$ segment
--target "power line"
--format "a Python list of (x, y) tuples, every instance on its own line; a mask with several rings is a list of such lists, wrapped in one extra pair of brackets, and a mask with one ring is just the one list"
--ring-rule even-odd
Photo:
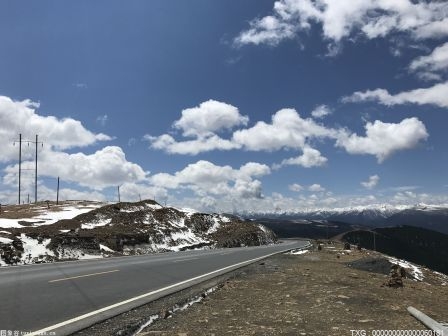
[[(31, 143), (35, 144), (35, 203), (37, 203), (37, 179), (38, 157), (38, 144), (41, 144), (43, 148), (43, 142), (38, 141), (38, 137), (37, 133), (36, 136), (35, 141), (27, 140), (23, 140), (22, 138), (22, 134), (19, 134), (19, 142), (18, 140), (19, 146), (19, 171), (18, 192), (18, 204), (21, 204), (21, 175), (22, 167), (21, 169), (22, 159), (22, 143), (27, 141), (28, 145)], [(16, 141), (12, 144), (15, 145)]]
[(37, 175), (38, 163), (38, 144), (41, 144), (43, 148), (43, 142), (39, 142), (38, 140), (38, 136), (36, 133), (35, 140), (36, 141), (29, 141), (29, 143), (34, 143), (35, 145), (35, 203), (37, 203), (37, 179), (38, 173)]

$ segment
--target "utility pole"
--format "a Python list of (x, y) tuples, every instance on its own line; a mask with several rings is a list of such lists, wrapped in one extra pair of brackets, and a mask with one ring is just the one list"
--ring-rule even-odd
[(120, 197), (120, 186), (117, 187), (118, 193), (118, 202), (120, 203), (121, 202)]
[(38, 157), (38, 144), (41, 143), (43, 148), (43, 142), (39, 142), (38, 139), (38, 135), (36, 134), (35, 142), (31, 141), (30, 142), (35, 144), (35, 203), (37, 203), (37, 179)]
[[(37, 171), (38, 163), (37, 165), (38, 155), (38, 146), (39, 142), (43, 147), (43, 143), (38, 141), (38, 135), (36, 135), (35, 141), (25, 140), (22, 139), (22, 134), (19, 134), (19, 173), (18, 190), (19, 188), (18, 195), (18, 203), (21, 204), (21, 174), (22, 170), (21, 166), (22, 162), (22, 142), (27, 142), (29, 147), (30, 142), (35, 144), (35, 203), (37, 203)], [(12, 143), (15, 145), (16, 142)]]
[[(18, 186), (18, 203), (20, 206), (21, 202), (21, 160), (22, 142), (22, 134), (19, 134), (19, 169)], [(16, 142), (12, 143), (15, 145)]]

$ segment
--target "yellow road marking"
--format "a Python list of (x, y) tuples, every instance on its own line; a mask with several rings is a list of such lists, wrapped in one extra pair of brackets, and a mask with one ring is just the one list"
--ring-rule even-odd
[(79, 278), (86, 277), (87, 277), (104, 274), (115, 272), (117, 272), (120, 270), (113, 270), (109, 271), (101, 272), (89, 274), (76, 276), (72, 277), (57, 279), (49, 281), (49, 283), (57, 282), (62, 281)]

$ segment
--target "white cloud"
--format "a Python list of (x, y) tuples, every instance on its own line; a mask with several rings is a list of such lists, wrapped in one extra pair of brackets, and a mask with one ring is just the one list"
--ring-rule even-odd
[[(178, 141), (171, 135), (165, 134), (155, 137), (147, 134), (144, 139), (150, 141), (152, 148), (162, 150), (174, 154), (185, 154), (196, 155), (200, 153), (215, 150), (223, 150), (242, 149), (254, 151), (272, 151), (284, 149), (304, 149), (308, 140), (315, 138), (337, 137), (337, 131), (325, 127), (317, 123), (310, 118), (304, 120), (295, 109), (281, 109), (272, 116), (272, 122), (268, 123), (261, 121), (257, 122), (253, 127), (237, 130), (233, 134), (232, 139), (223, 139), (212, 131), (221, 129), (225, 123), (227, 126), (236, 125), (240, 119), (240, 124), (244, 124), (247, 120), (243, 123), (237, 114), (233, 114), (234, 118), (232, 122), (222, 122), (217, 119), (206, 129), (199, 120), (195, 126), (192, 122), (182, 118), (174, 124), (178, 124), (182, 120), (182, 127), (185, 127), (184, 135), (192, 135), (197, 134), (196, 138), (192, 140)], [(192, 129), (187, 131), (187, 124), (192, 125)], [(192, 116), (188, 113), (188, 120)], [(198, 111), (194, 110), (194, 115)], [(207, 123), (204, 119), (204, 125)]]
[[(38, 170), (40, 176), (59, 177), (63, 180), (77, 183), (82, 186), (92, 189), (100, 190), (106, 187), (119, 185), (126, 182), (137, 182), (145, 179), (147, 174), (141, 167), (136, 164), (127, 161), (124, 153), (120, 147), (109, 146), (89, 155), (82, 153), (69, 154), (64, 152), (55, 152), (45, 148), (40, 154)], [(4, 178), (5, 183), (15, 184), (17, 178), (18, 164), (5, 167), (6, 176)], [(35, 163), (24, 161), (23, 165), (33, 166)]]
[(326, 189), (319, 184), (314, 184), (308, 187), (308, 189), (309, 191), (314, 192), (322, 192), (326, 190)]
[(182, 130), (184, 136), (191, 136), (198, 137), (213, 134), (219, 131), (233, 128), (233, 127), (247, 124), (249, 118), (240, 114), (237, 108), (229, 104), (213, 100), (209, 100), (202, 103), (197, 107), (186, 109), (182, 111), (182, 117), (173, 124), (174, 128)]
[[(280, 164), (274, 164), (272, 168), (277, 169), (285, 165), (296, 165), (308, 168), (322, 166), (327, 162), (327, 158), (321, 155), (320, 151), (311, 147), (309, 143), (314, 140), (332, 139), (336, 141), (336, 145), (345, 148), (349, 154), (371, 154), (376, 156), (381, 162), (394, 152), (399, 150), (412, 148), (421, 140), (426, 139), (427, 135), (425, 127), (422, 122), (415, 118), (406, 119), (399, 124), (388, 124), (377, 120), (374, 124), (366, 123), (367, 137), (360, 137), (347, 130), (329, 128), (310, 118), (303, 119), (296, 110), (291, 108), (280, 110), (273, 114), (270, 123), (260, 121), (251, 127), (234, 131), (231, 139), (223, 139), (209, 130), (220, 128), (216, 126), (210, 127), (208, 132), (202, 127), (197, 126), (193, 133), (209, 132), (204, 136), (200, 136), (193, 140), (177, 141), (173, 136), (166, 134), (156, 137), (146, 135), (145, 139), (151, 141), (151, 148), (163, 150), (169, 153), (196, 155), (206, 151), (239, 149), (251, 151), (259, 151), (302, 150), (302, 155), (283, 160)], [(401, 141), (394, 133), (397, 129), (407, 137)], [(389, 142), (382, 148), (383, 134)], [(406, 129), (418, 132), (414, 134), (409, 134)]]
[(306, 146), (303, 150), (303, 154), (300, 156), (283, 160), (280, 166), (289, 165), (294, 165), (301, 166), (307, 168), (323, 166), (328, 161), (327, 158), (323, 157), (319, 151), (315, 149)]
[(171, 154), (196, 155), (200, 153), (216, 150), (229, 150), (241, 148), (241, 145), (235, 143), (230, 140), (223, 139), (216, 135), (210, 135), (205, 137), (201, 137), (193, 140), (181, 141), (176, 141), (170, 134), (165, 134), (156, 137), (145, 134), (144, 139), (150, 142), (153, 149), (163, 150)]
[(271, 172), (270, 168), (267, 165), (254, 162), (249, 162), (244, 165), (240, 167), (239, 172), (236, 176), (242, 179), (249, 179), (252, 177), (260, 177), (262, 176), (269, 175)]
[(362, 182), (361, 181), (361, 185), (367, 189), (372, 189), (376, 187), (380, 179), (381, 178), (377, 175), (373, 175), (369, 177), (368, 181)]
[(426, 88), (421, 88), (413, 90), (407, 91), (392, 95), (385, 89), (368, 90), (364, 92), (357, 91), (350, 96), (345, 97), (341, 100), (344, 102), (352, 102), (375, 101), (381, 104), (388, 106), (410, 103), (422, 105), (425, 104), (430, 104), (442, 107), (448, 107), (448, 82), (436, 84), (434, 86)]
[(250, 24), (251, 28), (241, 33), (235, 40), (236, 43), (241, 45), (248, 44), (256, 44), (254, 45), (263, 44), (276, 45), (284, 39), (289, 39), (295, 36), (297, 29), (294, 25), (274, 16), (267, 16), (260, 19), (253, 20)]
[[(418, 28), (415, 32), (415, 34), (418, 39), (437, 38), (442, 38), (447, 36), (448, 34), (448, 18), (446, 17), (444, 18), (440, 20), (431, 22), (424, 25)], [(442, 11), (441, 15), (445, 15), (446, 16), (446, 10)]]
[(304, 189), (303, 186), (302, 186), (298, 184), (294, 183), (294, 184), (288, 186), (289, 190), (296, 192), (299, 192), (303, 190)]
[[(106, 196), (102, 193), (97, 191), (83, 190), (79, 190), (71, 188), (61, 188), (59, 191), (59, 200), (84, 200), (103, 201), (107, 200)], [(38, 191), (38, 198), (41, 200), (56, 200), (56, 195), (57, 191), (55, 189), (51, 189), (46, 186), (39, 186)]]
[[(38, 147), (38, 177), (60, 177), (62, 182), (70, 182), (94, 190), (61, 189), (61, 198), (66, 191), (70, 198), (78, 198), (84, 196), (103, 200), (103, 196), (98, 190), (128, 182), (145, 181), (147, 173), (138, 165), (127, 161), (121, 147), (109, 146), (90, 154), (74, 151), (73, 148), (92, 145), (100, 141), (113, 139), (107, 135), (93, 133), (86, 129), (79, 121), (69, 118), (59, 119), (53, 116), (41, 116), (35, 111), (40, 105), (29, 100), (19, 101), (14, 101), (8, 97), (0, 96), (0, 138), (5, 144), (4, 149), (0, 153), (0, 162), (18, 161), (18, 145), (13, 146), (13, 141), (18, 139), (18, 134), (21, 133), (24, 140), (34, 140), (35, 133), (39, 135), (39, 140), (45, 144)], [(22, 185), (24, 193), (32, 189), (34, 182), (34, 174), (26, 174), (28, 168), (34, 168), (34, 149), (22, 144)], [(5, 186), (16, 186), (18, 181), (18, 165), (14, 164), (4, 167), (3, 182)], [(46, 192), (50, 193), (39, 180), (39, 198), (44, 196)], [(102, 122), (107, 120), (107, 114), (97, 120)], [(72, 149), (70, 153), (63, 152), (67, 149)]]
[[(420, 198), (419, 195), (411, 191), (406, 191), (402, 192), (398, 192), (398, 193), (394, 195), (393, 200), (398, 203), (402, 203), (407, 204), (414, 202), (418, 202), (417, 199)], [(424, 198), (425, 196), (425, 194), (421, 194), (423, 195)]]
[(190, 164), (182, 170), (173, 174), (161, 173), (153, 175), (150, 180), (153, 185), (169, 189), (179, 189), (186, 188), (192, 190), (198, 195), (202, 197), (209, 195), (232, 195), (235, 197), (247, 198), (253, 197), (258, 198), (262, 197), (261, 192), (261, 182), (252, 178), (270, 174), (270, 168), (262, 164), (250, 162), (242, 166), (238, 169), (234, 169), (228, 165), (224, 166), (219, 166), (205, 160), (201, 160), (197, 162)]
[(35, 140), (35, 134), (39, 134), (39, 140), (44, 142), (44, 146), (59, 149), (66, 149), (91, 145), (99, 141), (111, 140), (111, 137), (100, 133), (98, 134), (93, 133), (84, 128), (81, 122), (70, 118), (58, 119), (53, 116), (42, 116), (36, 113), (39, 104), (29, 100), (15, 101), (8, 97), (0, 96), (0, 142), (4, 144), (0, 154), (0, 162), (5, 162), (17, 159), (18, 153), (17, 147), (13, 147), (13, 142), (17, 140), (20, 132), (23, 139), (31, 140)]
[(352, 1), (330, 0), (279, 0), (274, 3), (273, 14), (251, 21), (249, 29), (242, 32), (233, 41), (238, 45), (253, 44), (257, 45), (262, 44), (276, 45), (284, 40), (293, 38), (301, 32), (307, 32), (314, 23), (320, 24), (322, 28), (322, 36), (329, 41), (329, 47), (334, 48), (342, 39), (361, 35), (368, 39), (384, 37), (394, 32), (403, 32), (416, 39), (444, 37), (448, 35), (446, 17), (448, 10), (448, 4), (444, 2), (428, 2), (424, 1), (414, 2), (410, 0), (391, 1), (385, 0), (364, 0)]
[(311, 113), (311, 115), (315, 118), (319, 119), (331, 114), (332, 112), (332, 110), (326, 105), (318, 105)]
[(150, 142), (152, 148), (162, 150), (172, 154), (185, 154), (196, 155), (200, 153), (215, 150), (229, 150), (238, 148), (241, 146), (232, 142), (232, 141), (221, 138), (215, 133), (226, 130), (230, 130), (235, 127), (245, 125), (248, 123), (249, 118), (240, 114), (237, 108), (229, 104), (213, 100), (209, 100), (196, 107), (183, 110), (181, 118), (173, 123), (173, 127), (182, 131), (183, 137), (192, 137), (195, 139), (184, 141), (176, 141), (173, 136), (166, 134), (158, 136), (145, 135), (144, 139)]
[(162, 187), (150, 185), (147, 180), (140, 183), (126, 182), (120, 186), (120, 195), (122, 201), (127, 201), (131, 202), (147, 199), (151, 199), (160, 202), (164, 200), (168, 197), (168, 193), (166, 189)]
[(368, 154), (375, 155), (380, 163), (397, 151), (409, 149), (416, 147), (422, 141), (427, 139), (428, 135), (425, 125), (416, 117), (403, 119), (400, 123), (387, 123), (377, 120), (374, 123), (368, 122), (365, 127), (366, 131), (366, 136), (362, 137), (355, 134), (341, 134), (336, 143), (337, 146), (342, 147), (350, 154)]
[(246, 129), (235, 131), (232, 138), (234, 142), (240, 145), (246, 150), (259, 151), (271, 151), (285, 149), (300, 149), (304, 148), (308, 139), (317, 138), (336, 137), (337, 132), (318, 124), (313, 119), (303, 119), (295, 109), (283, 109), (272, 115), (272, 123), (269, 124), (262, 121), (257, 122), (253, 127)]
[(442, 73), (446, 73), (448, 69), (448, 41), (442, 45), (437, 47), (433, 50), (431, 54), (424, 56), (419, 57), (412, 61), (409, 67), (410, 71), (418, 74), (419, 77), (423, 79), (434, 80), (441, 80), (442, 76)]

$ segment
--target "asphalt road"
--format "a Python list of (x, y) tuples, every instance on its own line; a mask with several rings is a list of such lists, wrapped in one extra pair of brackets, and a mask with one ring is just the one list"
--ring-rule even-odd
[(59, 263), (0, 268), (0, 336), (2, 330), (22, 333), (39, 331), (47, 335), (65, 335), (168, 294), (232, 270), (274, 253), (305, 246), (308, 241), (286, 241), (280, 244), (268, 246), (209, 250), (201, 250), (138, 256)]

